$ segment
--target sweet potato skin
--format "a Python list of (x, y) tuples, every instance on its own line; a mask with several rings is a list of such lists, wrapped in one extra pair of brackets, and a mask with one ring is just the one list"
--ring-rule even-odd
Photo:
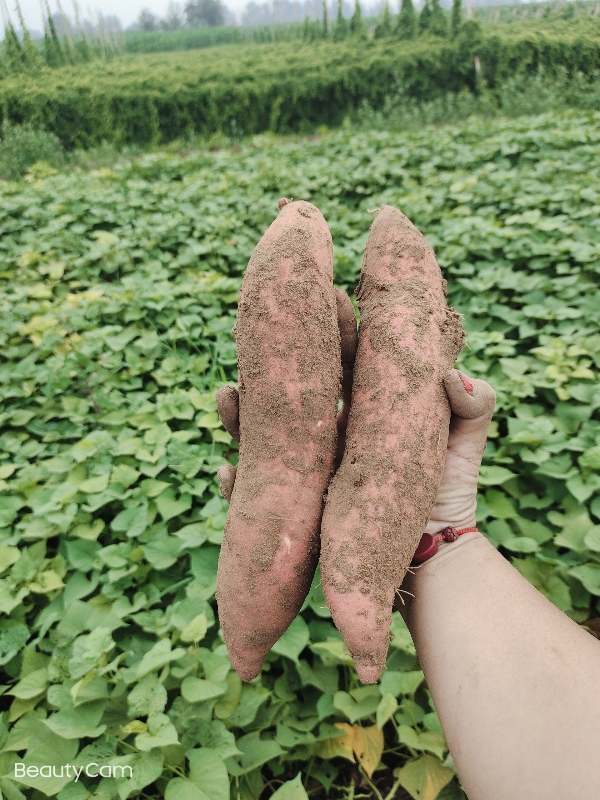
[(257, 676), (264, 657), (297, 615), (310, 587), (319, 553), (319, 533), (324, 494), (332, 473), (336, 449), (336, 419), (341, 377), (340, 342), (333, 280), (333, 246), (327, 224), (316, 207), (303, 201), (280, 203), (280, 213), (257, 245), (246, 270), (233, 333), (238, 347), (240, 452), (219, 561), (216, 596), (223, 634), (232, 664), (244, 681)]
[(451, 368), (465, 340), (458, 315), (446, 305), (444, 283), (433, 252), (422, 235), (399, 210), (383, 205), (372, 225), (365, 253), (357, 297), (361, 316), (351, 404), (344, 457), (329, 489), (322, 522), (320, 563), (324, 592), (334, 620), (352, 655), (362, 682), (375, 683), (385, 666), (393, 601), (429, 518), (445, 463), (450, 409), (443, 383), (444, 376)]

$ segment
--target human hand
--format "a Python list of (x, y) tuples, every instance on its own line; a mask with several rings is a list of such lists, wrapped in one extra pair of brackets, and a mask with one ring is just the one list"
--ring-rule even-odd
[[(448, 526), (458, 529), (476, 527), (475, 517), (478, 477), (490, 422), (494, 411), (496, 395), (492, 387), (483, 380), (469, 378), (454, 368), (447, 375), (444, 382), (451, 410), (446, 462), (436, 499), (424, 532), (435, 535)], [(407, 622), (412, 596), (415, 576), (410, 569), (396, 595), (395, 605)], [(456, 543), (440, 542), (439, 551), (447, 547), (456, 547)]]
[(492, 387), (483, 380), (471, 379), (454, 369), (447, 374), (444, 383), (452, 412), (450, 423), (446, 462), (436, 499), (425, 532), (435, 534), (449, 525), (458, 529), (476, 526), (475, 516), (478, 476), (483, 454), (485, 449), (489, 425), (494, 411), (496, 395)]
[[(345, 440), (352, 390), (353, 369), (358, 340), (355, 311), (350, 299), (344, 291), (335, 289), (341, 349), (342, 375), (342, 407), (337, 416), (338, 435), (335, 468), (339, 466), (344, 452)], [(216, 399), (219, 416), (225, 428), (236, 442), (240, 443), (239, 397), (237, 389), (226, 385), (217, 392)], [(220, 467), (217, 473), (221, 493), (226, 500), (230, 500), (236, 478), (236, 468), (232, 465), (228, 464)]]

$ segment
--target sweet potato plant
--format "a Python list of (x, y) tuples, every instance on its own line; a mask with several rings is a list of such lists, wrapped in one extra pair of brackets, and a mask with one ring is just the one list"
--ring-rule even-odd
[[(355, 289), (371, 217), (366, 211), (386, 203), (404, 209), (433, 247), (450, 289), (447, 303), (463, 312), (467, 340), (458, 364), (470, 375), (487, 379), (498, 392), (497, 408), (481, 474), (477, 522), (486, 535), (529, 580), (576, 621), (597, 632), (600, 609), (600, 326), (596, 303), (600, 260), (598, 218), (600, 137), (597, 114), (589, 112), (428, 130), (406, 135), (341, 131), (308, 141), (257, 139), (239, 150), (155, 155), (89, 172), (56, 173), (40, 164), (22, 183), (0, 183), (0, 788), (7, 798), (82, 800), (94, 791), (104, 800), (132, 797), (264, 800), (290, 781), (297, 797), (341, 799), (350, 792), (417, 796), (426, 778), (444, 800), (462, 797), (410, 637), (395, 613), (386, 668), (377, 684), (361, 687), (345, 645), (333, 624), (316, 576), (301, 612), (267, 655), (260, 676), (243, 686), (228, 660), (216, 613), (215, 580), (227, 508), (218, 490), (217, 468), (237, 461), (238, 446), (219, 424), (214, 396), (218, 387), (238, 382), (233, 327), (243, 271), (256, 244), (275, 216), (279, 196), (305, 197), (321, 209), (333, 232), (336, 286)], [(15, 765), (92, 764), (132, 766), (132, 777), (15, 777)]]

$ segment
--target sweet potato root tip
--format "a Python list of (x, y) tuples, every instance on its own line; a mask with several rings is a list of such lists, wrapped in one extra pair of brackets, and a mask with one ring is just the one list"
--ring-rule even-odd
[(447, 307), (441, 274), (433, 252), (423, 236), (401, 212), (390, 206), (382, 206), (373, 222), (368, 239), (357, 294), (361, 316), (345, 451), (341, 464), (329, 488), (321, 532), (321, 567), (324, 592), (332, 615), (354, 659), (361, 681), (374, 682), (384, 669), (393, 601), (429, 518), (445, 462), (450, 411), (444, 380), (463, 344), (464, 336), (457, 313)]
[(231, 465), (222, 465), (217, 471), (217, 475), (219, 482), (221, 493), (225, 500), (230, 501), (234, 485), (236, 473), (236, 468)]
[(229, 386), (224, 386), (217, 392), (216, 399), (219, 416), (226, 429), (235, 441), (239, 443), (240, 439), (239, 422), (239, 398), (237, 390), (233, 387)]
[(283, 207), (291, 202), (291, 200), (287, 198), (283, 197), (278, 200), (278, 208), (280, 211)]
[(238, 354), (240, 450), (238, 466), (219, 559), (217, 582), (217, 601), (223, 634), (232, 663), (244, 681), (257, 675), (264, 657), (288, 627), (301, 607), (311, 584), (319, 553), (319, 529), (323, 506), (323, 497), (333, 469), (337, 438), (336, 418), (341, 376), (340, 344), (333, 284), (333, 245), (326, 222), (316, 207), (303, 201), (283, 203), (278, 216), (257, 245), (245, 273), (234, 331)]

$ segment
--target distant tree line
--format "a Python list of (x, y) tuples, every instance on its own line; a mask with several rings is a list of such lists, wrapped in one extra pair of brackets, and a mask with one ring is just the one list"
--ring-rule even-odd
[[(427, 34), (443, 37), (456, 37), (463, 23), (462, 0), (453, 0), (450, 12), (441, 7), (440, 0), (425, 0), (420, 12), (416, 11), (413, 0), (402, 0), (398, 15), (392, 14), (388, 0), (384, 4), (372, 33), (375, 38), (394, 38), (398, 40), (409, 40)], [(343, 0), (337, 0), (337, 12), (334, 18), (323, 0), (321, 20), (311, 19), (307, 14), (304, 24), (304, 40), (311, 41), (326, 39), (341, 41), (350, 37), (367, 39), (369, 32), (359, 0), (354, 0), (354, 9), (350, 18), (344, 13)]]
[(142, 9), (136, 23), (129, 29), (143, 31), (178, 30), (187, 27), (195, 28), (200, 27), (215, 27), (230, 24), (234, 21), (232, 13), (221, 0), (189, 0), (184, 5), (174, 0), (170, 0), (165, 17), (161, 18), (146, 8)]
[(49, 0), (41, 0), (43, 16), (43, 35), (34, 38), (26, 26), (19, 0), (14, 0), (18, 26), (13, 22), (5, 5), (3, 9), (4, 38), (0, 45), (0, 74), (37, 71), (41, 66), (55, 67), (86, 62), (99, 57), (105, 58), (123, 50), (120, 20), (115, 16), (105, 17), (98, 11), (95, 20), (83, 19), (77, 0), (73, 0), (74, 20), (64, 13), (60, 0), (56, 0), (58, 11), (53, 13), (50, 8)]

